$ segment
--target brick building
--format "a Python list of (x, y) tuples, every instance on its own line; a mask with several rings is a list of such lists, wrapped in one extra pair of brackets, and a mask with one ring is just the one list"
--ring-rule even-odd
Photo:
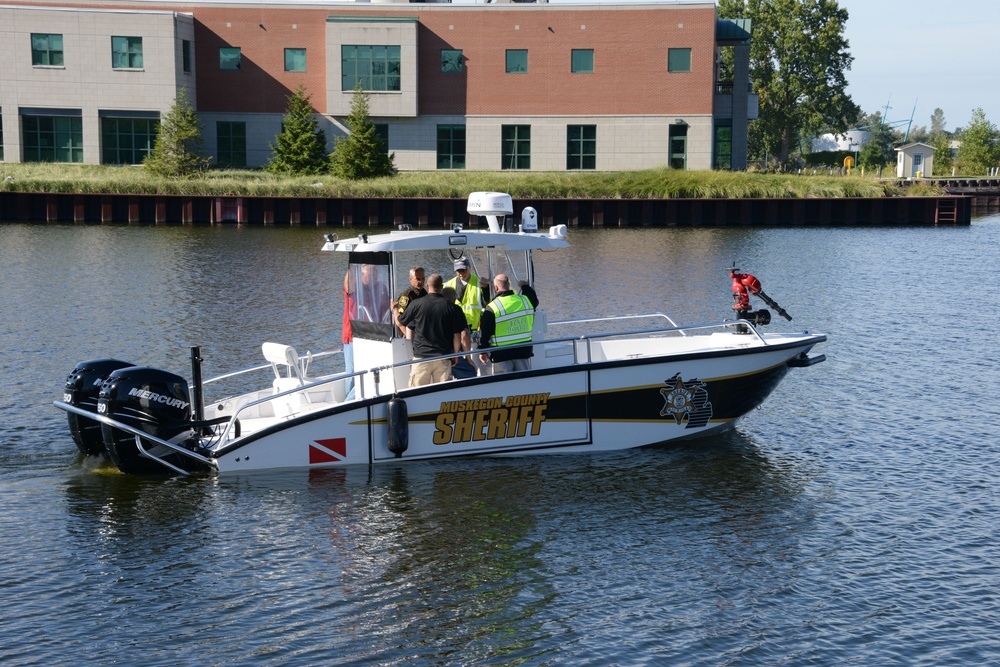
[[(745, 168), (747, 121), (756, 117), (757, 97), (748, 91), (749, 22), (718, 20), (714, 2), (668, 2), (605, 4), (440, 3), (180, 2), (29, 2), (0, 6), (0, 140), (2, 160), (138, 164), (151, 146), (159, 120), (183, 88), (202, 121), (206, 152), (220, 165), (257, 167), (266, 163), (290, 93), (303, 84), (329, 140), (344, 133), (354, 88), (359, 79), (370, 96), (369, 111), (401, 170), (622, 170), (668, 165), (684, 169)], [(722, 49), (733, 48), (732, 80), (718, 80)]]

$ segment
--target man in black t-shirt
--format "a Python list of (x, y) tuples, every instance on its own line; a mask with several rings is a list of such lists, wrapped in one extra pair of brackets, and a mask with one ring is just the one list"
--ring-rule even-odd
[[(452, 304), (440, 294), (443, 284), (441, 274), (432, 274), (427, 280), (427, 295), (411, 302), (399, 318), (400, 325), (413, 329), (413, 345), (414, 359), (423, 359), (461, 351), (461, 334), (467, 324), (460, 310), (452, 308)], [(409, 380), (410, 388), (452, 379), (451, 367), (459, 357), (448, 359), (435, 359), (412, 364)]]

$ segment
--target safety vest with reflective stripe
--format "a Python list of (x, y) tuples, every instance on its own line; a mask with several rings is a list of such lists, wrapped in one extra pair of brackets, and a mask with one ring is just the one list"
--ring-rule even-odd
[[(482, 308), (481, 301), (481, 291), (479, 283), (480, 279), (477, 275), (470, 273), (469, 279), (461, 299), (458, 299), (454, 302), (461, 307), (468, 323), (471, 329), (474, 331), (478, 330), (481, 317)], [(459, 280), (457, 276), (444, 283), (445, 288), (449, 286), (455, 288), (458, 292)]]
[(528, 297), (521, 295), (510, 294), (496, 298), (486, 306), (495, 314), (496, 326), (494, 335), (490, 342), (490, 346), (514, 345), (531, 341), (534, 315), (534, 309)]

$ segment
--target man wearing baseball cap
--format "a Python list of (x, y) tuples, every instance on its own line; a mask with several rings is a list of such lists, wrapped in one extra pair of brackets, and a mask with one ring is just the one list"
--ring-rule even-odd
[(461, 308), (472, 332), (478, 332), (483, 309), (488, 301), (489, 290), (489, 282), (471, 272), (469, 260), (464, 256), (454, 261), (455, 277), (447, 281), (443, 286), (455, 288), (456, 295), (455, 303)]

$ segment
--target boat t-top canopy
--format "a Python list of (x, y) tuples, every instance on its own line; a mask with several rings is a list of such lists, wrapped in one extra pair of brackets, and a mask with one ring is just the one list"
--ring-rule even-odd
[(388, 252), (434, 250), (447, 250), (455, 248), (492, 248), (511, 251), (544, 250), (569, 247), (565, 237), (565, 225), (551, 227), (550, 234), (514, 232), (508, 233), (483, 230), (394, 231), (386, 234), (372, 235), (362, 235), (358, 237), (328, 241), (323, 247), (324, 251), (371, 252)]
[(357, 237), (341, 240), (329, 235), (323, 251), (366, 252), (389, 252), (435, 250), (448, 250), (458, 248), (489, 248), (504, 251), (524, 251), (558, 249), (568, 247), (566, 239), (567, 231), (566, 225), (553, 225), (547, 233), (537, 233), (537, 214), (531, 206), (524, 210), (519, 231), (506, 233), (497, 218), (514, 213), (510, 194), (478, 192), (469, 196), (468, 212), (473, 215), (481, 215), (487, 218), (489, 228), (485, 230), (467, 230), (458, 225), (449, 230), (397, 230), (389, 233), (372, 235), (362, 234)]

